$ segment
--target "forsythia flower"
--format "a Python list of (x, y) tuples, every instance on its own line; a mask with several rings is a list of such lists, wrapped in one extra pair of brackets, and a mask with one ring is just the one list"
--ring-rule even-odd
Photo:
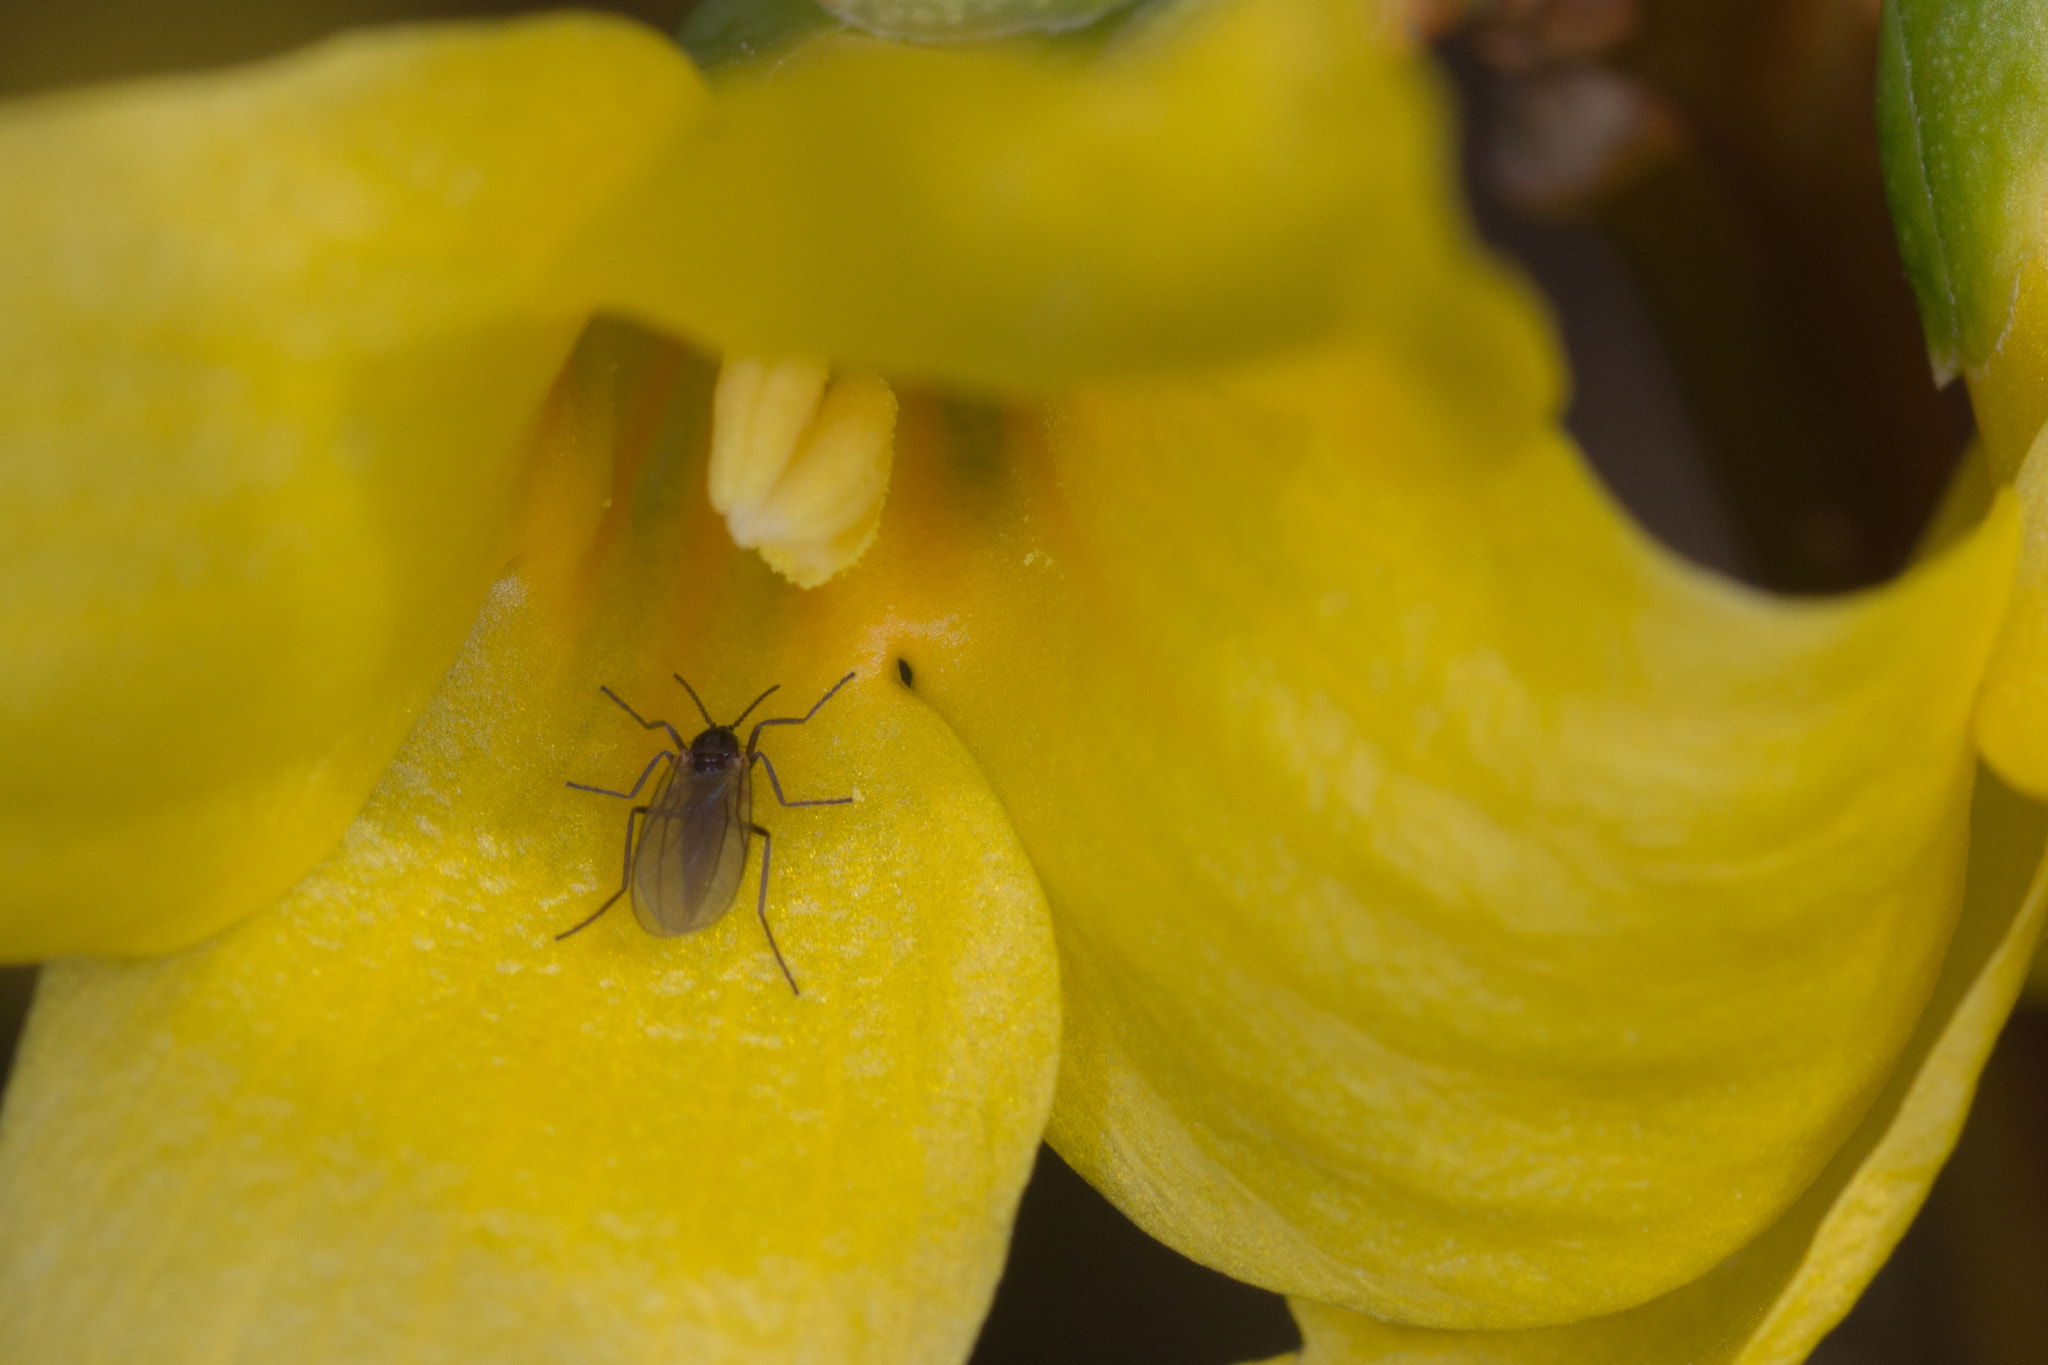
[[(1797, 1360), (1855, 1297), (1925, 1193), (2040, 933), (2043, 810), (1978, 768), (1979, 695), (2021, 549), (2016, 497), (1999, 493), (1949, 547), (1890, 587), (1824, 603), (1772, 600), (1676, 562), (1623, 520), (1561, 435), (1554, 349), (1527, 294), (1461, 238), (1433, 87), (1417, 60), (1339, 0), (1243, 0), (1139, 15), (1112, 35), (924, 51), (830, 30), (705, 79), (664, 39), (591, 15), (362, 34), (256, 69), (29, 100), (0, 116), (1, 942), (47, 968), (0, 1132), (0, 1357), (9, 1360), (961, 1360), (972, 1343), (1040, 1135), (1153, 1234), (1228, 1273), (1293, 1294), (1311, 1360)], [(622, 808), (564, 785), (626, 786), (659, 744), (597, 689), (692, 731), (678, 670), (722, 717), (774, 681), (805, 706), (850, 666), (859, 678), (810, 724), (770, 733), (791, 798), (854, 794), (848, 807), (760, 814), (778, 835), (769, 911), (804, 993), (792, 997), (748, 914), (681, 940), (649, 939), (622, 913), (555, 941), (617, 886)], [(770, 477), (708, 475), (759, 356), (853, 379), (895, 449), (886, 502), (816, 526), (781, 567), (829, 582), (801, 590), (737, 547), (705, 491), (758, 512)]]

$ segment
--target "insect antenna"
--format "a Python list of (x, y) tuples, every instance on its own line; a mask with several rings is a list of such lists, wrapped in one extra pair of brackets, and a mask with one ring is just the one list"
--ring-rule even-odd
[(835, 694), (857, 675), (851, 671), (829, 689), (803, 717), (791, 717), (769, 718), (757, 723), (748, 739), (746, 751), (750, 754), (755, 751), (760, 731), (770, 725), (802, 725), (816, 714)]
[(672, 675), (685, 689), (692, 699), (708, 727), (717, 728), (717, 723), (712, 718), (691, 685), (678, 673)]
[(771, 686), (753, 701), (727, 728), (736, 730), (739, 725), (743, 723), (747, 716), (770, 695), (779, 689), (779, 683)]

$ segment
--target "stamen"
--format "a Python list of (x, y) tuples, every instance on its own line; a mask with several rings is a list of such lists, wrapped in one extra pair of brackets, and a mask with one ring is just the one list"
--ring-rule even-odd
[(709, 477), (710, 498), (737, 546), (756, 549), (770, 566), (801, 588), (818, 586), (857, 561), (875, 537), (892, 464), (896, 400), (887, 383), (873, 373), (851, 372), (829, 380), (827, 366), (816, 361), (739, 358), (724, 362), (714, 396)]

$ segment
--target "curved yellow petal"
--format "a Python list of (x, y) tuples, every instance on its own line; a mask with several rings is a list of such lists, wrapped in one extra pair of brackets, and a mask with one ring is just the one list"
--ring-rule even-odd
[(1694, 572), (1642, 540), (1540, 417), (1544, 353), (1524, 306), (1482, 290), (1440, 325), (1452, 344), (1358, 345), (1207, 379), (1090, 388), (1033, 414), (903, 413), (896, 500), (944, 496), (981, 519), (919, 562), (964, 605), (951, 631), (906, 654), (923, 689), (988, 769), (1048, 889), (1059, 929), (1067, 1007), (1054, 1145), (1154, 1235), (1237, 1277), (1412, 1323), (1500, 1327), (1567, 1321), (1640, 1303), (1702, 1274), (1778, 1217), (1834, 1156), (1891, 1071), (1926, 1002), (1960, 899), (1971, 760), (1969, 713), (2013, 561), (2016, 522), (2008, 496), (1961, 546), (1886, 590), (1832, 602), (1775, 601)]
[(1973, 812), (1969, 888), (1963, 913), (1929, 1006), (1884, 1090), (1818, 1180), (1754, 1242), (1693, 1284), (1628, 1312), (1562, 1327), (1521, 1332), (1440, 1332), (1394, 1326), (1307, 1301), (1293, 1305), (1305, 1337), (1302, 1365), (1655, 1365), (1798, 1365), (1843, 1315), (1900, 1238), (1957, 1138), (1976, 1080), (2015, 998), (2043, 925), (2048, 889), (2040, 869), (2048, 812), (1987, 775), (1979, 778)]
[(2011, 310), (2001, 342), (1979, 367), (1964, 367), (1972, 402), (1972, 409), (1992, 470), (2001, 480), (2010, 481), (2017, 473), (2044, 421), (2048, 421), (2048, 344), (2048, 260), (2036, 259), (2022, 263), (2012, 287)]
[[(45, 976), (0, 1131), (0, 1357), (16, 1365), (127, 1361), (746, 1361), (957, 1361), (965, 1358), (1000, 1271), (1011, 1217), (1051, 1101), (1058, 988), (1047, 912), (1031, 871), (971, 758), (893, 673), (868, 668), (856, 598), (823, 614), (723, 539), (703, 497), (703, 435), (712, 371), (601, 333), (580, 353), (557, 440), (622, 457), (611, 515), (595, 545), (559, 532), (498, 585), (448, 680), (343, 844), (281, 904), (198, 950), (148, 963), (59, 962)], [(765, 714), (797, 714), (854, 662), (863, 672), (809, 724), (764, 733), (790, 800), (854, 793), (853, 806), (782, 810), (762, 783), (754, 813), (776, 836), (768, 913), (803, 994), (790, 993), (752, 915), (752, 871), (735, 911), (698, 935), (655, 940), (622, 908), (566, 942), (553, 939), (616, 887), (627, 803), (567, 789), (567, 780), (624, 788), (662, 743), (597, 691), (602, 682), (650, 713), (696, 729), (676, 668), (724, 718), (771, 681), (785, 685)], [(674, 402), (646, 403), (668, 370)]]
[(28, 100), (0, 113), (0, 539), (0, 956), (16, 959), (80, 950), (155, 951), (190, 942), (273, 899), (334, 844), (443, 672), (507, 554), (524, 461), (522, 437), (583, 322), (585, 306), (552, 300), (560, 255), (703, 98), (691, 69), (658, 36), (621, 21), (576, 16), (491, 27), (404, 29), (347, 38), (257, 68)]
[(1453, 220), (1437, 94), (1425, 68), (1391, 53), (1370, 7), (1345, 0), (1231, 0), (1156, 14), (1103, 51), (1034, 44), (919, 49), (838, 33), (720, 82), (711, 113), (588, 250), (593, 295), (730, 354), (803, 354), (998, 391), (1257, 353), (1322, 332), (1357, 314), (1423, 308)]
[(2024, 532), (2005, 621), (1987, 671), (1976, 722), (1978, 740), (1987, 762), (2012, 784), (2036, 796), (2048, 795), (2048, 453), (2048, 429), (2043, 429), (2014, 479)]

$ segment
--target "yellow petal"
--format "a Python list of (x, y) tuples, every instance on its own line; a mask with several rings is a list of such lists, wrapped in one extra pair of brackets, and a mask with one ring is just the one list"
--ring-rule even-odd
[(549, 301), (558, 256), (703, 97), (690, 68), (656, 34), (620, 21), (584, 17), (364, 34), (247, 70), (90, 91), (17, 104), (0, 113), (0, 374), (0, 792), (0, 956), (21, 958), (82, 949), (148, 951), (189, 943), (274, 898), (334, 844), (441, 675), (510, 550), (526, 429), (583, 321), (584, 305)]
[(1985, 680), (1975, 727), (1985, 758), (2007, 781), (2036, 796), (2048, 795), (2048, 453), (2048, 429), (2043, 429), (2019, 471), (2015, 483), (2024, 532), (2006, 617)]
[[(196, 951), (148, 963), (61, 962), (46, 975), (0, 1132), (0, 1356), (14, 1365), (95, 1361), (747, 1361), (940, 1361), (964, 1359), (1001, 1267), (1010, 1219), (1050, 1103), (1058, 997), (1046, 906), (974, 762), (915, 696), (861, 653), (870, 622), (846, 608), (824, 613), (725, 541), (702, 496), (710, 367), (683, 365), (674, 407), (614, 405), (673, 361), (603, 333), (586, 345), (567, 393), (570, 433), (610, 454), (602, 426), (618, 411), (619, 501), (591, 552), (536, 554), (496, 587), (452, 674), (343, 844), (279, 906)], [(783, 810), (763, 784), (754, 813), (776, 835), (768, 915), (804, 993), (786, 988), (751, 910), (752, 873), (733, 912), (700, 934), (657, 941), (621, 908), (566, 942), (553, 939), (617, 887), (627, 803), (567, 789), (567, 780), (623, 787), (662, 744), (597, 691), (599, 684), (693, 732), (679, 668), (721, 718), (778, 680), (767, 715), (799, 714), (851, 663), (862, 673), (809, 724), (764, 733), (790, 799), (856, 794), (853, 806)]]
[(1998, 345), (1980, 367), (1965, 367), (1973, 408), (1992, 471), (2002, 480), (2013, 479), (2048, 415), (2048, 341), (2048, 260), (2034, 258), (2021, 265), (2012, 287), (2011, 312)]
[(1884, 1090), (1818, 1180), (1747, 1248), (1693, 1284), (1626, 1313), (1559, 1328), (1511, 1333), (1441, 1332), (1392, 1326), (1309, 1301), (1293, 1305), (1306, 1339), (1301, 1365), (1640, 1365), (1679, 1360), (1692, 1365), (1798, 1365), (1845, 1312), (1894, 1247), (1958, 1136), (1977, 1077), (2008, 1013), (2043, 925), (2048, 885), (2039, 871), (2048, 810), (2014, 793), (1988, 775), (1980, 778), (1972, 821), (1970, 883), (1965, 909), (1929, 1006)]
[(589, 249), (592, 294), (732, 354), (805, 354), (984, 388), (1054, 385), (1089, 375), (1246, 355), (1323, 331), (1352, 315), (1425, 307), (1452, 219), (1436, 90), (1421, 65), (1396, 58), (1376, 33), (1373, 7), (1342, 0), (1226, 0), (1142, 24), (1104, 52), (1036, 44), (920, 50), (838, 34), (720, 84), (711, 114)]
[(1466, 357), (1493, 354), (1543, 372), (1526, 312), (1443, 319), (1466, 347), (1369, 344), (1206, 380), (1093, 387), (1043, 412), (1002, 420), (904, 410), (896, 501), (942, 496), (979, 516), (952, 545), (921, 547), (920, 568), (964, 604), (950, 632), (906, 652), (921, 689), (969, 742), (1014, 818), (1055, 906), (1067, 1007), (1054, 1145), (1154, 1235), (1240, 1278), (1414, 1323), (1519, 1326), (1618, 1311), (1695, 1278), (1778, 1217), (1830, 1160), (1890, 1073), (1926, 1002), (1960, 898), (1971, 759), (1968, 716), (2015, 552), (2009, 496), (1962, 545), (1891, 588), (1833, 602), (1779, 602), (1677, 564), (1631, 529), (1529, 401), (1537, 381), (1474, 382)]

